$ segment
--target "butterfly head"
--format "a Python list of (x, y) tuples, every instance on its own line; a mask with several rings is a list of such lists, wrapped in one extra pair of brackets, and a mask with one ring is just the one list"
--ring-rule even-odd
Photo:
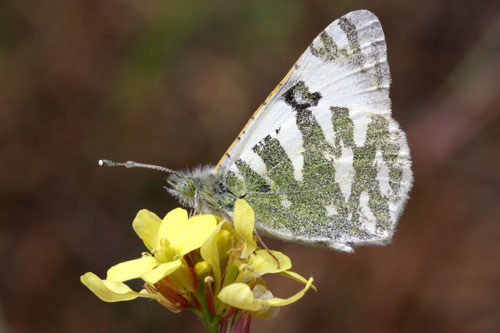
[(196, 191), (195, 184), (193, 179), (182, 175), (173, 174), (169, 177), (167, 181), (170, 187), (166, 189), (174, 196), (177, 197), (194, 198)]
[(164, 188), (173, 196), (179, 200), (182, 204), (189, 207), (193, 207), (195, 199), (196, 193), (195, 183), (193, 179), (187, 175), (183, 174), (171, 174), (167, 179), (168, 186)]
[(193, 208), (199, 212), (208, 210), (212, 210), (210, 202), (213, 202), (213, 190), (216, 177), (213, 171), (213, 167), (207, 167), (203, 168), (199, 168), (192, 171), (178, 171), (169, 175), (167, 179), (168, 186), (166, 188), (169, 193), (176, 198), (177, 198), (182, 205)]

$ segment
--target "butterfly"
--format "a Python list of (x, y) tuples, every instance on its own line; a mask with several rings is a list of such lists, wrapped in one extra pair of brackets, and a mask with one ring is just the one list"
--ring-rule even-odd
[(146, 166), (169, 172), (167, 190), (183, 204), (199, 213), (210, 213), (231, 220), (235, 202), (239, 198), (246, 200), (255, 211), (257, 229), (273, 237), (352, 252), (354, 246), (366, 244), (385, 244), (391, 240), (399, 217), (404, 209), (412, 183), (411, 158), (405, 134), (391, 115), (391, 102), (389, 97), (390, 77), (384, 34), (378, 18), (366, 9), (349, 13), (336, 20), (317, 36), (288, 73), (257, 110), (215, 167), (206, 167), (184, 172), (132, 162), (119, 163), (106, 160), (99, 161), (103, 165)]

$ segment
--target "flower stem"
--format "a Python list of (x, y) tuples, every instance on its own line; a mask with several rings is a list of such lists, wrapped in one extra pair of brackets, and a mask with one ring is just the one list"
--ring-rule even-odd
[(210, 311), (205, 295), (204, 288), (205, 288), (204, 284), (200, 284), (200, 290), (194, 294), (199, 301), (201, 308), (201, 318), (204, 324), (207, 333), (218, 333), (218, 327), (220, 319), (220, 315), (213, 315)]

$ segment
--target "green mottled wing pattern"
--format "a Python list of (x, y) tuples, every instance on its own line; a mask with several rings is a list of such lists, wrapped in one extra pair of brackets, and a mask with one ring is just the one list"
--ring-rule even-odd
[(411, 162), (405, 135), (391, 116), (389, 93), (390, 79), (384, 35), (378, 19), (369, 11), (362, 10), (349, 13), (329, 25), (313, 42), (299, 59), (290, 73), (251, 121), (221, 163), (217, 171), (233, 194), (246, 199), (255, 210), (258, 228), (275, 237), (320, 245), (351, 252), (353, 246), (364, 244), (383, 244), (391, 240), (398, 219), (404, 207), (412, 182)]

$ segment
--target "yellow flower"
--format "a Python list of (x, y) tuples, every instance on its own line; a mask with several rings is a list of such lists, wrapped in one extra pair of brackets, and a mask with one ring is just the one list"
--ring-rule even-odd
[[(279, 307), (298, 300), (310, 288), (316, 289), (312, 284), (312, 278), (308, 281), (298, 274), (290, 271), (291, 261), (286, 255), (278, 251), (257, 248), (254, 236), (254, 224), (255, 218), (253, 210), (245, 200), (236, 200), (233, 223), (234, 228), (226, 224), (218, 226), (218, 230), (202, 245), (200, 253), (203, 259), (213, 267), (214, 281), (214, 293), (217, 297), (215, 307), (222, 313), (228, 310), (228, 305), (244, 311), (249, 311), (252, 317), (265, 318), (273, 318), (278, 312)], [(278, 273), (286, 277), (291, 278), (306, 285), (302, 291), (287, 299), (274, 298), (261, 279), (262, 275)], [(230, 235), (233, 235), (232, 248), (228, 244)], [(221, 262), (228, 262), (227, 266)]]
[(138, 213), (136, 218), (133, 223), (133, 227), (137, 234), (143, 241), (146, 246), (155, 257), (147, 256), (119, 264), (109, 269), (107, 279), (117, 281), (125, 281), (131, 279), (140, 277), (148, 283), (153, 284), (177, 270), (182, 264), (182, 259), (184, 255), (200, 247), (216, 228), (217, 224), (215, 217), (211, 215), (198, 215), (188, 219), (187, 211), (183, 209), (177, 208), (166, 215), (162, 222), (155, 214), (146, 210), (142, 210)]
[[(171, 274), (177, 289), (186, 289), (192, 292), (194, 288), (188, 267), (183, 258), (188, 253), (199, 248), (217, 227), (216, 217), (209, 215), (198, 215), (188, 219), (187, 211), (180, 209), (175, 209), (166, 215), (163, 221), (153, 213), (142, 209), (137, 215), (133, 223), (133, 228), (153, 255), (146, 253), (140, 258), (117, 264), (108, 270), (106, 279), (102, 280), (92, 273), (87, 273), (81, 277), (81, 281), (85, 285), (101, 299), (108, 302), (124, 301), (134, 299), (140, 296), (163, 300), (161, 294), (151, 293), (145, 290), (140, 293), (135, 292), (121, 282), (137, 278), (141, 278), (150, 285), (154, 285)], [(185, 271), (177, 272), (182, 267), (186, 267)]]
[[(148, 210), (140, 210), (133, 222), (133, 228), (144, 243), (149, 252), (143, 254), (140, 258), (117, 264), (108, 270), (106, 279), (102, 279), (90, 272), (81, 276), (81, 282), (103, 301), (110, 302), (126, 301), (141, 297), (152, 298), (172, 312), (178, 312), (188, 308), (201, 318), (209, 332), (237, 330), (249, 325), (252, 318), (270, 319), (277, 315), (280, 307), (299, 300), (310, 288), (315, 289), (312, 277), (308, 280), (290, 270), (292, 266), (290, 258), (281, 252), (259, 248), (254, 235), (255, 214), (252, 208), (243, 200), (236, 200), (235, 205), (233, 223), (228, 223), (213, 215), (198, 215), (188, 218), (188, 213), (182, 209), (176, 209), (168, 213), (163, 220)], [(262, 277), (267, 274), (279, 274), (305, 285), (297, 294), (285, 299), (274, 297)], [(124, 282), (138, 277), (145, 282), (143, 291), (137, 292), (129, 288)]]

